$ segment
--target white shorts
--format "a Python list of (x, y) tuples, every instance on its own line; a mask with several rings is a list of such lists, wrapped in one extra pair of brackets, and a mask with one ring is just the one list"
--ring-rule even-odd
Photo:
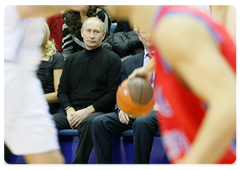
[(35, 71), (28, 70), (21, 66), (15, 63), (8, 62), (4, 62), (4, 139), (6, 144), (13, 153), (17, 155), (35, 154), (47, 152), (59, 149), (57, 134), (57, 130), (55, 126), (54, 121), (52, 117), (48, 111), (48, 105), (46, 100), (44, 97), (42, 88), (39, 80), (36, 75)]

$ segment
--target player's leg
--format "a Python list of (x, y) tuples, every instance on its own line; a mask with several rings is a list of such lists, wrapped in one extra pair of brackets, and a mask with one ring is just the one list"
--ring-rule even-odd
[(16, 155), (25, 155), (26, 161), (29, 163), (64, 163), (63, 158), (59, 150), (60, 148), (58, 143), (57, 132), (52, 116), (48, 112), (48, 106), (46, 100), (43, 95), (40, 82), (36, 77), (35, 73), (24, 68), (16, 64), (9, 63), (5, 63), (5, 67), (4, 90), (5, 91), (4, 98), (4, 139), (6, 144), (9, 148), (12, 153)]
[(65, 160), (60, 151), (61, 150), (56, 150), (52, 151), (38, 154), (32, 154), (26, 155), (24, 156), (27, 163), (32, 164), (64, 164), (65, 162)]

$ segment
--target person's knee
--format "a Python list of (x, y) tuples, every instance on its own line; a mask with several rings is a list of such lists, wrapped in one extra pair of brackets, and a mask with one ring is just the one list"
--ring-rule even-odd
[(103, 124), (104, 126), (105, 121), (102, 117), (101, 119), (101, 116), (97, 117), (92, 121), (92, 122), (90, 126), (91, 133), (92, 132), (93, 132), (97, 131), (101, 129), (103, 129)]
[(139, 119), (136, 119), (132, 126), (134, 128), (132, 129), (137, 129), (146, 128), (148, 125), (148, 121), (147, 123), (146, 119), (142, 118), (137, 118)]
[(83, 129), (81, 128), (86, 129), (84, 128), (89, 127), (92, 122), (94, 118), (93, 119), (90, 115), (88, 116), (83, 120), (78, 128), (78, 130)]
[(67, 129), (71, 128), (70, 127), (66, 117), (66, 115), (63, 111), (62, 113), (56, 113), (52, 115), (53, 117), (53, 119), (58, 130)]

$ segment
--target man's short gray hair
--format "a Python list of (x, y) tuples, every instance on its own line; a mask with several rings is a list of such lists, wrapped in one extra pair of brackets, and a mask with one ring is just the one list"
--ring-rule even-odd
[(106, 27), (103, 21), (100, 19), (96, 17), (91, 17), (89, 18), (88, 18), (84, 21), (82, 25), (82, 29), (83, 29), (87, 21), (88, 22), (90, 20), (95, 20), (101, 22), (102, 26), (103, 33), (107, 32), (106, 31)]

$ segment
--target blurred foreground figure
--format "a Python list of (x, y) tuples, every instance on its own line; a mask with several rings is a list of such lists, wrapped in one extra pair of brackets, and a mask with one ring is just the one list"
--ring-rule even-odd
[[(43, 95), (43, 91), (39, 80), (36, 75), (36, 71), (40, 62), (41, 54), (41, 46), (45, 32), (45, 26), (42, 18), (36, 18), (39, 17), (45, 17), (53, 15), (64, 9), (73, 8), (70, 6), (6, 6), (4, 13), (4, 135), (4, 139), (6, 144), (13, 153), (17, 155), (24, 155), (27, 163), (34, 163), (38, 164), (43, 163), (49, 163), (53, 164), (58, 163), (64, 163), (64, 159), (60, 151), (57, 136), (57, 131), (53, 121), (48, 111), (48, 105)], [(81, 10), (81, 6), (77, 6), (76, 9)]]
[(211, 5), (211, 12), (213, 17), (223, 24), (229, 34), (236, 43), (236, 8), (235, 10), (234, 6), (226, 5)]
[[(150, 61), (147, 65), (134, 71), (129, 77), (129, 79), (139, 76), (149, 79), (155, 69), (156, 70), (155, 87), (158, 102), (160, 105), (160, 111), (158, 112), (161, 122), (159, 122), (162, 136), (163, 134), (165, 147), (169, 160), (173, 163), (222, 163), (226, 164), (233, 163), (236, 159), (236, 141), (235, 137), (236, 133), (236, 47), (234, 42), (230, 37), (222, 24), (215, 21), (211, 16), (192, 6), (109, 6), (113, 16), (124, 19), (129, 19), (131, 24), (137, 24), (139, 27), (147, 32), (151, 32), (155, 45), (156, 57)], [(142, 11), (148, 11), (143, 13)]]

